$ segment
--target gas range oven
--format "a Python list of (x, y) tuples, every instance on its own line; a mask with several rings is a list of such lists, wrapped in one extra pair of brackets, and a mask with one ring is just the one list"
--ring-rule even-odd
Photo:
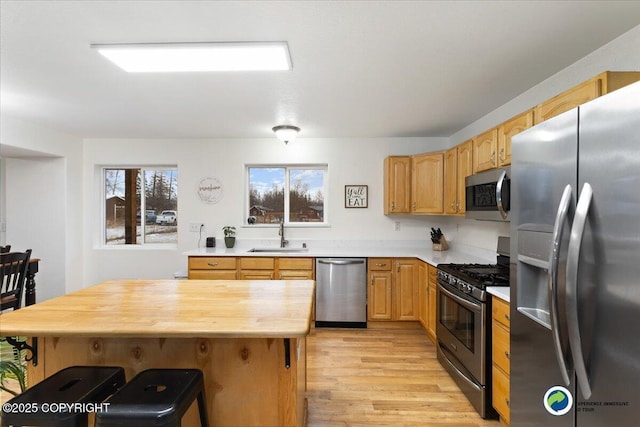
[(438, 340), (438, 359), (483, 418), (496, 418), (497, 414), (492, 407), (491, 396), (491, 299), (485, 290), (489, 286), (509, 286), (509, 237), (499, 237), (497, 264), (439, 264), (437, 278), (437, 314), (436, 333)]

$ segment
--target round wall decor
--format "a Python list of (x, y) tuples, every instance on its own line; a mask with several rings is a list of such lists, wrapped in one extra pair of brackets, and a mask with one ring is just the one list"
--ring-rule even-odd
[(198, 185), (198, 195), (201, 200), (206, 203), (213, 204), (218, 203), (222, 199), (223, 195), (223, 186), (221, 182), (218, 178), (212, 177), (208, 177), (201, 180)]

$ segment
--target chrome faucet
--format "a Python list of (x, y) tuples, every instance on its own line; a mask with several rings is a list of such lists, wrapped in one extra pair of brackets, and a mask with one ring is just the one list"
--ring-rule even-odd
[(284, 233), (284, 222), (283, 220), (280, 224), (279, 229), (280, 243), (280, 247), (283, 248), (289, 243), (288, 240), (285, 240)]

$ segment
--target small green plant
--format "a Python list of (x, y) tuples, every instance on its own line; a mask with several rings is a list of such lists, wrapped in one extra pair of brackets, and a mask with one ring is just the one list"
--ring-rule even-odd
[[(15, 396), (26, 390), (26, 367), (24, 363), (4, 360), (0, 360), (0, 389), (9, 393)], [(18, 392), (6, 387), (5, 382), (8, 379), (17, 379), (21, 391)]]
[(236, 232), (236, 228), (232, 226), (226, 226), (222, 228), (225, 238), (228, 237), (235, 237)]

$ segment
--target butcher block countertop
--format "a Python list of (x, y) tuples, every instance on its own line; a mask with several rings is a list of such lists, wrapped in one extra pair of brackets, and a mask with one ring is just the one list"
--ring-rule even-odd
[(1, 315), (0, 324), (0, 336), (98, 337), (199, 338), (290, 338), (306, 336), (309, 332), (315, 282), (310, 280), (278, 281), (210, 280), (120, 280), (105, 282), (50, 300)]

